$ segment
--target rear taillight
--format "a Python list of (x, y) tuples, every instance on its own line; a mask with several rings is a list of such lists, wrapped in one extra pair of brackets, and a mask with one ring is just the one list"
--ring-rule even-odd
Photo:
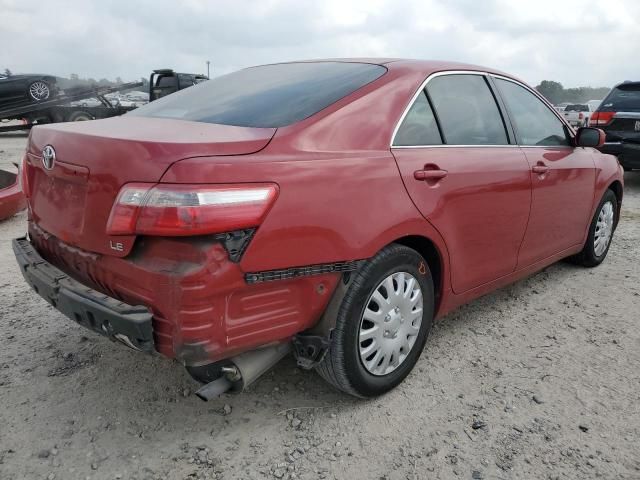
[(616, 112), (594, 112), (590, 119), (589, 126), (605, 126), (609, 124), (612, 120)]
[(228, 232), (258, 226), (262, 221), (274, 202), (278, 194), (278, 187), (274, 184), (195, 185), (169, 184), (136, 184), (125, 185), (119, 193), (110, 215), (107, 226), (107, 233), (113, 235), (123, 235), (136, 234), (166, 236), (186, 236)]
[(581, 120), (584, 118), (584, 115), (581, 111), (578, 116), (578, 119)]

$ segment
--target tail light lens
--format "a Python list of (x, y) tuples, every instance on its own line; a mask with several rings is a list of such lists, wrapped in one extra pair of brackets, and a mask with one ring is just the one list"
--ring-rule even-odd
[(581, 111), (578, 116), (578, 119), (581, 120), (584, 118), (584, 115)]
[(119, 193), (110, 215), (107, 226), (107, 233), (113, 235), (139, 234), (163, 236), (187, 236), (227, 232), (257, 226), (262, 222), (278, 195), (278, 187), (274, 184), (200, 185), (164, 184), (136, 184), (125, 185)]
[(590, 126), (605, 126), (609, 124), (612, 120), (616, 112), (594, 112), (589, 122)]

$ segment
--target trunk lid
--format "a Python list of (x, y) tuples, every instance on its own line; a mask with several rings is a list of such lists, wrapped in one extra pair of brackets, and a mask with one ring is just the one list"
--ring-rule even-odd
[[(258, 152), (268, 144), (277, 129), (239, 127), (178, 120), (135, 117), (121, 117), (104, 120), (39, 126), (32, 130), (28, 147), (27, 170), (30, 209), (33, 220), (42, 229), (69, 244), (87, 251), (118, 256), (127, 256), (133, 244), (134, 236), (107, 236), (106, 224), (116, 196), (123, 185), (132, 182), (157, 182), (172, 163), (187, 158), (202, 156), (231, 155), (244, 155)], [(55, 160), (51, 169), (44, 168), (43, 150), (48, 144), (55, 149)]]

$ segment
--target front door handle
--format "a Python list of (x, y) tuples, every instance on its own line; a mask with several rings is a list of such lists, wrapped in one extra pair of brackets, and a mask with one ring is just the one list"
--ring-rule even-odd
[(431, 180), (439, 180), (447, 176), (448, 172), (446, 170), (434, 169), (432, 170), (418, 170), (414, 172), (414, 179), (424, 181)]
[(546, 173), (551, 169), (547, 166), (541, 163), (538, 164), (532, 167), (532, 171), (537, 174), (542, 175)]

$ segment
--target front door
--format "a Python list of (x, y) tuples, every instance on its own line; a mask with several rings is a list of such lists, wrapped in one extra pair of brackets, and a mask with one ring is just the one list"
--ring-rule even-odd
[(527, 160), (519, 147), (510, 143), (506, 128), (487, 79), (482, 74), (445, 74), (431, 78), (425, 90), (418, 95), (395, 135), (392, 150), (400, 170), (406, 189), (419, 210), (441, 232), (449, 251), (453, 292), (461, 293), (513, 272), (516, 268), (518, 251), (525, 233), (531, 200), (531, 180)]
[(518, 267), (524, 267), (582, 243), (590, 220), (595, 190), (595, 165), (590, 148), (574, 147), (568, 129), (553, 111), (532, 92), (520, 85), (507, 79), (495, 78), (496, 83), (506, 105), (520, 144), (525, 154), (531, 171), (532, 193), (531, 214), (518, 262)]

